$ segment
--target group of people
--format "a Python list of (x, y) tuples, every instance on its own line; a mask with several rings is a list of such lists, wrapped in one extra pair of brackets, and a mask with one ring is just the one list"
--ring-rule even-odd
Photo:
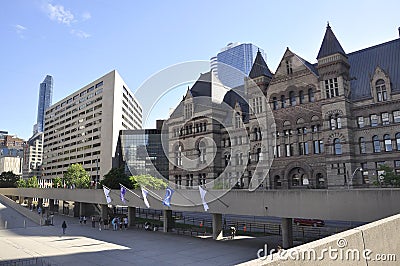
[(121, 231), (123, 227), (126, 230), (128, 226), (128, 218), (126, 217), (120, 218), (122, 217), (114, 217), (111, 221), (112, 227), (113, 225), (113, 230), (116, 231), (117, 231), (119, 227), (119, 231), (120, 229)]

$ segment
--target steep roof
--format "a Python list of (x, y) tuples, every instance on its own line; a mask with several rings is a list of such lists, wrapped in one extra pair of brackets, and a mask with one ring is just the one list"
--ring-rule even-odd
[(396, 93), (400, 93), (400, 39), (396, 39), (391, 41), (364, 49), (348, 54), (348, 61), (350, 65), (351, 89), (351, 96), (352, 100), (361, 100), (371, 98), (371, 94), (370, 81), (378, 65), (383, 70), (390, 76), (392, 92)]
[(190, 90), (193, 97), (204, 96), (211, 97), (211, 73), (210, 71), (203, 74), (201, 74), (197, 81), (195, 83)]
[(272, 74), (273, 75), (269, 69), (259, 49), (256, 56), (256, 57), (249, 75), (250, 78), (254, 78), (262, 76), (263, 75), (272, 78)]
[(333, 32), (331, 28), (328, 23), (326, 30), (323, 41), (320, 48), (317, 58), (318, 59), (337, 53), (339, 53), (345, 56), (346, 56), (346, 54), (343, 49)]

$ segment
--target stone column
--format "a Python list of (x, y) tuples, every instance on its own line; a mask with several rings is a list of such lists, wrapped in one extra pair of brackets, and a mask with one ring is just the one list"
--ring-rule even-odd
[(215, 240), (219, 240), (223, 238), (222, 221), (222, 214), (217, 213), (213, 213), (212, 216), (212, 226), (213, 232), (212, 232), (214, 241)]
[(38, 198), (38, 206), (36, 207), (40, 207), (43, 208), (43, 198)]
[(64, 201), (63, 200), (59, 200), (59, 206), (58, 204), (59, 208), (58, 214), (59, 213), (60, 214), (64, 214)]
[(136, 209), (136, 207), (128, 207), (128, 225), (129, 227), (134, 226), (135, 226)]
[(54, 201), (55, 203), (54, 199), (49, 199), (49, 210), (50, 212), (54, 212), (55, 211), (54, 208)]
[(169, 232), (172, 227), (172, 210), (163, 210), (163, 232)]
[(79, 217), (86, 215), (85, 210), (85, 203), (83, 202), (79, 202)]
[(293, 233), (292, 222), (292, 218), (282, 218), (282, 224), (281, 222), (282, 232), (282, 248), (287, 249), (293, 247)]
[(108, 205), (106, 204), (102, 204), (100, 205), (101, 207), (101, 212), (100, 214), (103, 221), (108, 218)]

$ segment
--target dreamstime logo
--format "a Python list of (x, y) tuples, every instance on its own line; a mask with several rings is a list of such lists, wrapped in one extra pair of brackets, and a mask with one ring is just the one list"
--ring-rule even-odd
[(386, 254), (380, 253), (373, 255), (372, 250), (368, 249), (362, 249), (364, 250), (346, 248), (348, 245), (347, 239), (341, 238), (337, 240), (336, 244), (338, 248), (329, 246), (318, 251), (314, 249), (297, 249), (293, 248), (289, 250), (281, 249), (271, 249), (268, 253), (268, 247), (266, 243), (263, 249), (259, 249), (257, 252), (257, 259), (263, 260), (270, 259), (271, 261), (275, 259), (278, 260), (309, 261), (321, 261), (327, 259), (337, 261), (358, 261), (362, 260), (371, 261), (396, 261), (396, 254)]
[[(248, 173), (247, 165), (250, 160), (255, 166), (251, 171), (252, 175), (249, 179), (248, 189), (252, 191), (258, 188), (265, 179), (273, 160), (276, 127), (274, 119), (269, 103), (260, 87), (239, 70), (224, 64), (224, 70), (228, 70), (244, 80), (247, 85), (235, 88), (230, 88), (223, 85), (209, 69), (209, 61), (192, 61), (171, 66), (158, 72), (145, 81), (136, 91), (135, 96), (142, 103), (143, 111), (143, 124), (146, 125), (152, 111), (168, 94), (179, 86), (195, 84), (176, 108), (163, 126), (161, 139), (164, 152), (173, 170), (182, 172), (183, 179), (188, 176), (194, 177), (192, 182), (181, 181), (183, 186), (176, 186), (174, 180), (164, 180), (177, 190), (198, 186), (197, 177), (201, 171), (208, 172), (205, 188), (214, 189), (212, 195), (207, 193), (207, 201), (211, 202), (222, 196), (240, 182), (240, 178)], [(196, 201), (192, 200), (173, 201), (175, 205), (187, 206), (202, 205), (200, 199)], [(157, 177), (162, 177), (161, 173), (157, 173)], [(131, 167), (128, 160), (127, 165)]]

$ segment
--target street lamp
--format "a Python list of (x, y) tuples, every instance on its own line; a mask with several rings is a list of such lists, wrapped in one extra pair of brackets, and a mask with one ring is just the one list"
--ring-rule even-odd
[(350, 189), (350, 184), (351, 183), (351, 185), (353, 185), (353, 179), (355, 175), (358, 170), (360, 171), (364, 171), (363, 170), (361, 167), (357, 167), (352, 174), (351, 178), (351, 182), (350, 182), (348, 184), (348, 189)]

